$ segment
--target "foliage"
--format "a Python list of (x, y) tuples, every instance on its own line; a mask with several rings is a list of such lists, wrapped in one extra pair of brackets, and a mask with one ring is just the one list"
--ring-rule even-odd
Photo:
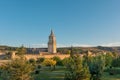
[(68, 64), (70, 60), (69, 59), (71, 58), (67, 57), (69, 58), (65, 58), (62, 60), (62, 64), (65, 66), (67, 66), (67, 62)]
[(115, 58), (119, 57), (119, 54), (115, 52), (112, 52), (113, 57)]
[(105, 67), (109, 67), (107, 68), (111, 67), (112, 61), (113, 61), (113, 57), (112, 53), (106, 53), (105, 58)]
[(110, 75), (113, 75), (120, 74), (120, 68), (110, 68), (112, 69), (108, 69), (110, 70), (108, 71)]
[(35, 64), (36, 62), (37, 61), (33, 58), (29, 59), (29, 61), (31, 64)]
[(21, 48), (17, 48), (17, 53), (15, 54), (19, 55), (23, 55), (27, 53), (27, 51), (25, 47), (23, 46), (19, 47)]
[(58, 52), (64, 54), (70, 54), (70, 50), (68, 49), (62, 48), (64, 49), (58, 49)]
[(115, 58), (112, 63), (112, 67), (120, 67), (120, 56), (116, 58)]
[(75, 57), (71, 57), (66, 59), (67, 63), (66, 66), (67, 70), (65, 76), (65, 80), (89, 80), (90, 79), (90, 75), (89, 70), (87, 64), (83, 64), (83, 61), (80, 56), (73, 56)]
[(41, 65), (38, 65), (37, 68), (40, 69), (41, 67)]
[(52, 59), (45, 59), (42, 64), (46, 66), (50, 66), (50, 69), (52, 69), (52, 65), (53, 66), (55, 70), (56, 61)]
[(58, 56), (54, 56), (52, 59), (56, 61), (56, 65), (62, 66), (63, 64), (61, 58)]
[(2, 67), (1, 71), (2, 69), (2, 76), (3, 80), (32, 80), (31, 74), (33, 70), (34, 69), (32, 65), (27, 62), (26, 59), (21, 57), (20, 59), (16, 59), (11, 61), (11, 62), (6, 64), (3, 66)]
[(40, 57), (39, 59), (38, 57), (36, 62), (38, 63), (42, 63), (45, 59), (44, 57)]
[(91, 76), (91, 80), (100, 80), (102, 76), (105, 66), (105, 61), (104, 56), (100, 55), (98, 56), (92, 57), (88, 60), (90, 61), (87, 61), (87, 65), (88, 64)]
[[(49, 67), (44, 67), (46, 66), (42, 67), (40, 73), (35, 75), (33, 76), (35, 76), (35, 80), (64, 80), (65, 72), (66, 72), (66, 68), (63, 66), (56, 66), (56, 70), (55, 70), (51, 72), (51, 70), (49, 70)], [(104, 72), (101, 80), (119, 80), (120, 78), (120, 74), (114, 75), (110, 76), (112, 75), (110, 75), (106, 72)], [(120, 69), (119, 68), (119, 70), (120, 70)]]
[(10, 51), (5, 53), (7, 54), (5, 55), (11, 55), (13, 53)]

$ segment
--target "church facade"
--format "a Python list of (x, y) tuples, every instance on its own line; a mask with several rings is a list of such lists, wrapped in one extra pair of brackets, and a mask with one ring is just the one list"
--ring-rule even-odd
[(48, 48), (48, 53), (57, 53), (56, 38), (54, 33), (51, 29), (50, 37), (49, 35)]

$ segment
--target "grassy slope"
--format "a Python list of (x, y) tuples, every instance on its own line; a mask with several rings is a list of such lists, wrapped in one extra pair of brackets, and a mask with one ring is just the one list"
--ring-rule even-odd
[[(42, 67), (40, 74), (36, 75), (36, 79), (34, 80), (64, 80), (64, 78), (65, 68), (61, 67), (57, 67), (55, 71), (50, 71), (49, 68), (45, 67), (43, 69)], [(107, 73), (104, 73), (103, 78), (102, 76), (102, 80), (120, 80), (120, 73), (119, 75), (115, 75), (111, 76)]]
[(102, 76), (102, 80), (120, 80), (120, 74), (116, 75), (109, 75), (108, 73), (104, 73), (103, 78)]
[(56, 67), (56, 70), (52, 71), (47, 67), (45, 67), (40, 70), (40, 74), (34, 76), (37, 78), (34, 80), (64, 80), (65, 69), (62, 67)]
[[(44, 67), (40, 70), (40, 74), (34, 76), (36, 77), (35, 80), (64, 80), (64, 78), (65, 68), (63, 67), (57, 67), (55, 71), (48, 70), (50, 69), (48, 67)], [(103, 78), (102, 76), (102, 80), (120, 80), (120, 73), (119, 75), (115, 75), (111, 76), (107, 73), (104, 73)], [(1, 78), (0, 80), (2, 80)]]

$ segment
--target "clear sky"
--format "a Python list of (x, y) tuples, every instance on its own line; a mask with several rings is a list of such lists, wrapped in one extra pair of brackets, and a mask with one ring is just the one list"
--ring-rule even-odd
[(111, 45), (109, 46), (116, 45), (120, 45), (120, 0), (0, 0), (0, 45), (20, 46), (20, 45), (24, 44), (26, 46), (35, 47), (39, 47), (44, 46), (46, 45), (48, 41), (48, 37), (50, 33), (50, 30), (53, 29), (57, 39), (58, 46), (66, 46), (64, 45), (71, 46), (69, 45), (78, 46), (87, 46), (92, 45), (96, 46), (101, 45)]

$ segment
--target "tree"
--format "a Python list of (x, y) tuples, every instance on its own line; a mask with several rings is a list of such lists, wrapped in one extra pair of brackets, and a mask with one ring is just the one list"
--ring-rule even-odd
[(56, 61), (52, 59), (46, 59), (43, 61), (43, 65), (48, 66), (50, 66), (51, 71), (53, 66), (55, 70)]
[(105, 67), (110, 68), (113, 60), (113, 56), (112, 53), (107, 53), (105, 56)]
[[(28, 63), (26, 59), (22, 57), (21, 57), (18, 59), (12, 60), (12, 61), (4, 65), (2, 69), (2, 73), (3, 77), (1, 77), (5, 80), (32, 80), (31, 74), (34, 69), (32, 65), (29, 63)], [(5, 77), (4, 75), (5, 73)]]
[(62, 63), (64, 66), (68, 66), (66, 65), (68, 64), (70, 60), (69, 61), (70, 57), (66, 58), (65, 57), (62, 61)]
[(44, 57), (40, 57), (39, 59), (38, 57), (36, 62), (39, 64), (40, 64), (46, 59)]
[(52, 59), (56, 61), (56, 65), (60, 65), (59, 66), (63, 65), (62, 62), (62, 61), (59, 56), (54, 56)]
[(89, 79), (94, 80), (100, 80), (104, 70), (105, 66), (105, 61), (104, 56), (98, 55), (100, 56), (91, 57), (93, 58), (89, 59), (91, 61), (88, 61), (87, 65), (88, 64), (91, 76), (91, 78)]
[(29, 62), (34, 65), (35, 65), (36, 61), (34, 58), (30, 58), (32, 59), (29, 59)]
[(19, 51), (15, 54), (19, 55), (23, 55), (27, 53), (27, 51), (25, 47), (23, 46), (19, 47), (21, 48), (17, 48), (17, 51)]
[(119, 56), (113, 60), (112, 63), (112, 67), (120, 67), (120, 56)]
[(69, 58), (66, 59), (67, 62), (66, 67), (67, 70), (65, 76), (65, 80), (89, 80), (90, 78), (90, 74), (89, 69), (87, 65), (88, 64), (83, 63), (83, 61), (79, 55), (75, 56), (73, 56)]

